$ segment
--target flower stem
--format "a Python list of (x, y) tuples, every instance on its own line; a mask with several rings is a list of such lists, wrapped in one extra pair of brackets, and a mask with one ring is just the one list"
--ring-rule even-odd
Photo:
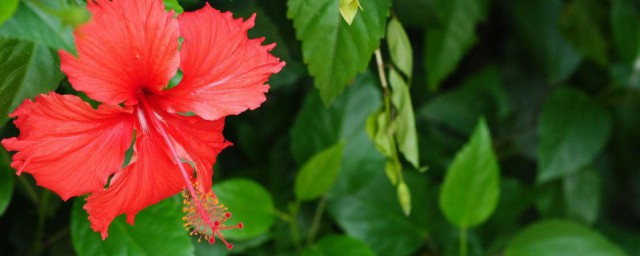
[(460, 242), (459, 247), (460, 256), (467, 256), (467, 230), (463, 228), (460, 229), (460, 233), (459, 242)]
[(325, 209), (326, 208), (327, 200), (326, 196), (323, 196), (320, 200), (317, 207), (315, 212), (307, 241), (307, 246), (310, 246), (313, 242), (318, 231), (320, 222)]
[(300, 253), (302, 252), (302, 247), (300, 243), (300, 239), (299, 228), (297, 222), (297, 216), (294, 216), (290, 223), (290, 227), (292, 235), (292, 238), (293, 240), (297, 251)]

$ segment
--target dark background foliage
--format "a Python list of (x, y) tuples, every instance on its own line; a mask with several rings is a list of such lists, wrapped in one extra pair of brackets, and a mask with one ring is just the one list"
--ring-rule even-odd
[[(224, 136), (235, 144), (219, 155), (214, 177), (214, 190), (246, 229), (225, 233), (236, 246), (230, 252), (218, 244), (199, 243), (182, 229), (179, 194), (141, 212), (132, 228), (120, 217), (111, 225), (109, 238), (103, 242), (90, 228), (80, 198), (64, 202), (55, 194), (37, 186), (29, 174), (17, 176), (9, 166), (11, 153), (0, 150), (0, 255), (230, 255), (637, 255), (640, 248), (640, 3), (633, 0), (363, 0), (351, 26), (339, 14), (340, 0), (214, 0), (210, 5), (245, 19), (257, 12), (256, 25), (248, 34), (278, 43), (272, 53), (288, 63), (280, 73), (271, 77), (267, 101), (259, 109), (227, 118)], [(72, 29), (88, 19), (82, 1), (2, 0), (0, 12), (0, 138), (17, 136), (18, 132), (6, 115), (25, 99), (49, 91), (76, 94), (59, 69), (58, 48), (74, 52)], [(205, 6), (202, 0), (165, 0), (168, 9), (191, 11)], [(380, 67), (387, 77), (380, 80)], [(380, 59), (373, 57), (377, 48)]]

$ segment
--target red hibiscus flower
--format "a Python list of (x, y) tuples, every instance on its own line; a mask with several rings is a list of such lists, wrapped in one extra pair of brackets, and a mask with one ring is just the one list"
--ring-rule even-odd
[[(130, 225), (139, 211), (181, 191), (185, 194), (186, 225), (191, 232), (213, 242), (216, 235), (230, 247), (220, 233), (221, 229), (232, 228), (223, 224), (230, 215), (211, 191), (213, 166), (219, 152), (230, 144), (222, 136), (224, 117), (260, 107), (270, 86), (265, 84), (271, 74), (279, 72), (285, 64), (268, 52), (276, 45), (261, 46), (263, 39), (248, 39), (247, 32), (254, 24), (254, 16), (245, 21), (233, 18), (231, 13), (222, 13), (208, 6), (195, 12), (185, 13), (174, 19), (173, 12), (165, 12), (162, 0), (94, 0), (87, 3), (93, 19), (75, 32), (78, 57), (60, 51), (62, 69), (75, 89), (102, 103), (96, 110), (77, 96), (52, 93), (36, 97), (35, 101), (27, 100), (11, 114), (21, 132), (19, 137), (2, 140), (2, 144), (8, 151), (17, 151), (11, 164), (18, 174), (25, 172), (32, 174), (39, 185), (54, 191), (64, 200), (91, 192), (84, 207), (88, 213), (92, 228), (106, 238), (109, 225), (117, 215), (126, 214)], [(179, 69), (183, 72), (181, 83), (172, 88), (167, 88), (169, 81)], [(130, 163), (123, 167), (125, 155), (133, 141), (134, 152)], [(184, 41), (179, 45), (180, 36)]]

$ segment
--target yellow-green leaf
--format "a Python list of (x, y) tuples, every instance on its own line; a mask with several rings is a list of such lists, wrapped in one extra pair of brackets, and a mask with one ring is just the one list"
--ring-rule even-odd
[(362, 9), (361, 4), (360, 6), (359, 0), (340, 0), (340, 12), (342, 16), (349, 25), (351, 25), (357, 13), (358, 9), (358, 8)]

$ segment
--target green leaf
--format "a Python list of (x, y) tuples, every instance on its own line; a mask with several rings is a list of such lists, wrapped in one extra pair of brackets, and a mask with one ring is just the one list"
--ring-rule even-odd
[(134, 227), (126, 223), (124, 214), (118, 217), (111, 223), (108, 238), (103, 241), (98, 233), (91, 230), (87, 213), (82, 209), (85, 199), (79, 198), (74, 200), (71, 216), (71, 240), (78, 256), (89, 255), (94, 256), (105, 255), (193, 255), (194, 249), (190, 237), (183, 227), (181, 203), (179, 199), (172, 197), (164, 200), (143, 210), (136, 215)]
[(442, 18), (438, 26), (433, 26), (428, 28), (425, 42), (425, 54), (424, 58), (429, 90), (434, 91), (438, 89), (441, 82), (453, 72), (466, 53), (475, 42), (475, 26), (483, 19), (486, 11), (480, 1), (476, 0), (439, 0), (438, 5)]
[(410, 79), (412, 75), (413, 65), (413, 53), (411, 43), (406, 32), (397, 18), (393, 17), (389, 22), (387, 26), (387, 34), (386, 36), (389, 49), (389, 53), (393, 63), (397, 69)]
[(405, 182), (400, 182), (402, 183), (398, 184), (397, 191), (398, 200), (402, 209), (404, 214), (407, 216), (410, 214), (411, 210), (411, 194), (409, 189)]
[(91, 13), (87, 12), (89, 11), (84, 8), (76, 7), (71, 7), (59, 11), (58, 16), (64, 23), (76, 28), (81, 25), (89, 21), (91, 17)]
[(538, 164), (539, 170), (537, 176), (538, 184), (575, 172), (589, 164), (602, 149), (609, 137), (611, 126), (611, 118), (606, 109), (589, 99), (587, 95), (578, 90), (565, 87), (561, 87), (551, 94), (544, 103), (540, 116), (538, 130), (540, 141), (538, 152)]
[(612, 243), (600, 234), (582, 225), (570, 221), (558, 220), (547, 220), (533, 224), (515, 236), (510, 242), (505, 251), (505, 256), (564, 256), (568, 255), (597, 256), (604, 255), (611, 256), (626, 255), (618, 246)]
[(613, 44), (618, 55), (624, 62), (631, 64), (636, 58), (640, 57), (640, 13), (634, 9), (628, 1), (613, 1), (613, 5), (610, 12), (611, 26), (611, 30), (613, 38)]
[(40, 94), (55, 90), (63, 76), (59, 69), (59, 60), (56, 52), (38, 44), (0, 38), (0, 95), (2, 95), (2, 100), (0, 100), (0, 127), (8, 120), (8, 114), (21, 104), (25, 99), (34, 97)]
[(340, 4), (339, 7), (340, 13), (345, 20), (349, 25), (351, 25), (357, 13), (358, 9), (358, 8), (362, 9), (361, 4), (360, 6), (359, 0), (340, 0)]
[(408, 85), (396, 70), (392, 68), (389, 75), (389, 80), (392, 90), (391, 100), (397, 111), (395, 119), (395, 136), (399, 149), (403, 154), (409, 163), (411, 163), (414, 168), (420, 169), (419, 162), (419, 155), (418, 140), (415, 121), (415, 117)]
[(566, 79), (576, 70), (581, 61), (581, 56), (562, 35), (559, 30), (558, 24), (563, 8), (563, 0), (540, 0), (538, 1), (509, 1), (507, 7), (513, 19), (514, 28), (523, 45), (523, 49), (536, 63), (546, 77), (548, 82), (556, 83)]
[(342, 235), (333, 235), (325, 237), (316, 244), (306, 250), (301, 254), (304, 256), (332, 256), (336, 255), (349, 256), (374, 256), (375, 254), (368, 246), (359, 240), (348, 236)]
[(364, 133), (365, 121), (370, 113), (378, 109), (381, 103), (381, 96), (379, 90), (375, 88), (376, 80), (370, 73), (366, 73), (357, 77), (354, 86), (347, 88), (342, 96), (338, 97), (330, 108), (325, 108), (317, 92), (313, 91), (307, 96), (299, 113), (294, 122), (291, 132), (291, 152), (297, 163), (301, 165), (318, 152), (335, 144), (342, 140), (348, 143), (353, 136), (359, 133)]
[(1, 162), (0, 163), (0, 217), (3, 215), (10, 203), (12, 198), (14, 185), (14, 173), (10, 167)]
[(597, 63), (604, 66), (608, 63), (607, 48), (607, 44), (601, 24), (605, 24), (606, 13), (605, 11), (607, 7), (606, 3), (599, 0), (574, 0), (567, 5), (564, 15), (560, 19), (561, 31), (572, 45), (579, 51), (588, 58)]
[(488, 115), (489, 120), (506, 116), (510, 110), (506, 91), (505, 90), (499, 73), (496, 67), (491, 66), (474, 74), (464, 81), (460, 87), (438, 94), (418, 111), (417, 115), (429, 123), (438, 123), (443, 125), (450, 129), (466, 135), (472, 132), (480, 115)]
[(168, 11), (172, 10), (176, 13), (174, 14), (181, 14), (185, 11), (184, 10), (180, 5), (178, 1), (179, 0), (163, 0), (165, 8)]
[(60, 1), (40, 1), (26, 0), (21, 2), (15, 14), (0, 27), (0, 37), (16, 39), (43, 44), (55, 49), (63, 49), (69, 52), (76, 54), (73, 32), (73, 24), (68, 24), (62, 21), (65, 16), (60, 5)]
[[(424, 214), (416, 214), (406, 217), (399, 205), (396, 191), (384, 174), (385, 158), (378, 153), (374, 145), (365, 132), (365, 121), (371, 113), (378, 110), (381, 104), (381, 97), (376, 78), (368, 73), (357, 77), (354, 85), (347, 88), (328, 109), (324, 107), (316, 91), (312, 91), (306, 99), (295, 121), (291, 134), (291, 153), (298, 164), (303, 163), (317, 152), (332, 145), (341, 140), (345, 140), (340, 172), (338, 178), (328, 194), (328, 209), (333, 217), (348, 235), (359, 239), (367, 244), (379, 255), (408, 255), (422, 245), (427, 234)], [(405, 180), (414, 198), (424, 198), (427, 188), (425, 178), (415, 173), (407, 173)], [(425, 201), (413, 199), (411, 208), (416, 211), (425, 209)]]
[(246, 179), (231, 179), (215, 184), (213, 187), (214, 193), (218, 196), (221, 203), (225, 205), (232, 214), (232, 217), (225, 223), (229, 226), (235, 225), (239, 222), (243, 222), (245, 228), (241, 229), (232, 229), (223, 231), (225, 238), (234, 239), (247, 239), (259, 236), (268, 231), (275, 222), (274, 205), (271, 195), (264, 187), (254, 181)]
[(13, 15), (17, 8), (19, 3), (19, 0), (3, 0), (5, 1), (0, 1), (0, 25), (1, 25)]
[(352, 25), (348, 25), (339, 15), (339, 2), (335, 0), (289, 0), (287, 16), (293, 20), (296, 36), (302, 43), (302, 51), (304, 62), (308, 64), (309, 73), (314, 77), (314, 85), (320, 91), (320, 95), (325, 105), (329, 105), (343, 90), (346, 84), (350, 82), (358, 73), (365, 70), (374, 51), (380, 44), (380, 39), (385, 33), (386, 18), (391, 4), (391, 0), (369, 0), (361, 2), (365, 11), (355, 17)]
[(594, 223), (597, 218), (600, 207), (601, 189), (601, 180), (593, 168), (588, 168), (567, 176), (563, 180), (563, 187), (565, 211), (565, 216), (582, 221), (588, 224)]
[(461, 228), (467, 228), (475, 226), (485, 221), (492, 213), (496, 207), (498, 202), (500, 192), (499, 185), (499, 167), (492, 146), (491, 136), (487, 126), (483, 118), (478, 121), (476, 128), (469, 141), (457, 154), (446, 174), (440, 195), (440, 206), (446, 218), (452, 223)]
[(296, 177), (295, 186), (294, 185), (296, 198), (301, 201), (305, 201), (312, 200), (327, 193), (327, 192), (334, 183), (340, 170), (340, 165), (343, 153), (344, 143), (339, 143), (318, 153), (308, 161), (304, 165)]
[[(425, 200), (412, 200), (411, 209), (416, 213), (407, 217), (398, 203), (396, 191), (382, 172), (379, 164), (368, 166), (361, 164), (350, 168), (343, 168), (341, 172), (338, 185), (332, 191), (328, 206), (331, 214), (341, 228), (350, 236), (360, 239), (373, 249), (377, 255), (410, 255), (423, 244), (427, 236), (426, 223), (426, 217), (424, 213), (428, 209)], [(405, 172), (404, 178), (413, 198), (424, 199), (427, 195), (427, 186), (425, 177), (415, 172)], [(376, 150), (371, 147), (366, 150), (369, 154)], [(367, 141), (366, 136), (361, 138)]]
[(395, 141), (393, 135), (394, 131), (389, 117), (384, 109), (374, 112), (367, 118), (366, 127), (367, 132), (369, 136), (375, 144), (378, 151), (388, 158), (394, 158), (395, 154)]

